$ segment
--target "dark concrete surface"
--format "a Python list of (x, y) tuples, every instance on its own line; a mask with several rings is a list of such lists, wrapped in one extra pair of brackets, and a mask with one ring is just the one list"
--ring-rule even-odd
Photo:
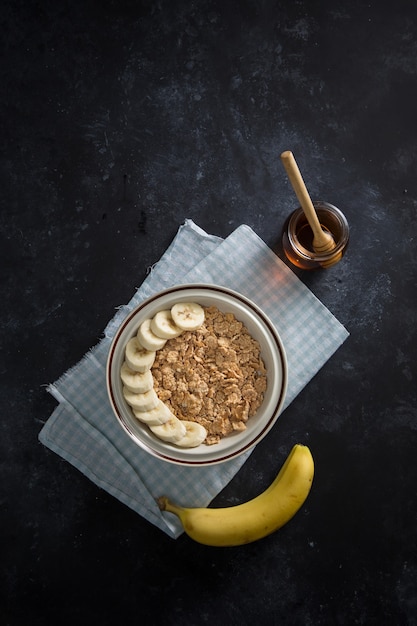
[[(8, 0), (1, 11), (1, 343), (0, 497), (1, 535), (0, 623), (5, 625), (146, 624), (406, 625), (417, 624), (417, 403), (416, 399), (417, 161), (417, 6), (414, 2), (246, 1), (178, 1)], [(288, 213), (298, 205), (279, 160), (281, 151), (293, 150), (313, 198), (327, 200), (344, 210), (351, 227), (351, 243), (344, 261), (328, 271), (299, 276), (348, 329), (352, 335), (297, 398), (215, 503), (227, 504), (248, 498), (272, 480), (288, 448), (298, 439), (310, 445), (316, 461), (315, 487), (301, 512), (277, 534), (239, 549), (204, 548), (183, 536), (175, 542), (107, 494), (38, 442), (38, 433), (56, 404), (44, 389), (97, 342), (117, 306), (128, 301), (187, 217), (211, 233), (225, 237), (243, 222), (251, 226), (281, 257), (280, 230)]]

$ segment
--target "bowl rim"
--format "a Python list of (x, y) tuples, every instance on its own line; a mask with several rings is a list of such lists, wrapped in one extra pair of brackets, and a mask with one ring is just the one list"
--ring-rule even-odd
[[(128, 313), (117, 329), (111, 342), (106, 363), (106, 386), (111, 407), (119, 425), (138, 446), (153, 456), (167, 462), (184, 466), (207, 466), (216, 465), (237, 458), (245, 452), (254, 448), (266, 435), (271, 429), (280, 415), (282, 410), (286, 395), (288, 382), (288, 364), (285, 349), (279, 333), (270, 319), (257, 304), (242, 294), (230, 288), (215, 284), (201, 283), (178, 284), (155, 293), (145, 299)], [(207, 295), (218, 294), (237, 300), (239, 304), (248, 308), (251, 312), (266, 328), (273, 341), (281, 368), (281, 387), (270, 416), (260, 430), (247, 442), (235, 449), (225, 452), (219, 456), (199, 458), (192, 457), (192, 451), (184, 458), (176, 458), (174, 454), (157, 450), (143, 441), (131, 427), (124, 417), (123, 412), (119, 407), (112, 383), (112, 367), (116, 354), (116, 350), (125, 330), (140, 311), (162, 298), (178, 292), (183, 296), (197, 290), (207, 291)]]

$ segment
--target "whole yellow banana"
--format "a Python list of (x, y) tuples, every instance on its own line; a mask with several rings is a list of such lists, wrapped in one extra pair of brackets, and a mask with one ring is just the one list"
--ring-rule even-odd
[(249, 543), (265, 537), (280, 528), (291, 519), (304, 503), (310, 491), (314, 473), (314, 463), (309, 447), (297, 443), (291, 451), (277, 476), (270, 486), (262, 493), (250, 501), (234, 506), (223, 508), (186, 508), (174, 504), (165, 497), (158, 498), (158, 503), (161, 510), (176, 514), (180, 519), (187, 534), (194, 540), (205, 545), (216, 546), (235, 546)]

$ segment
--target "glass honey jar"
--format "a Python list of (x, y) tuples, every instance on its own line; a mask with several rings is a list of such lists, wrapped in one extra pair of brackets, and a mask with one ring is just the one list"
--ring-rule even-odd
[(340, 261), (346, 252), (349, 240), (349, 227), (346, 217), (338, 208), (326, 202), (316, 200), (313, 204), (320, 223), (324, 231), (331, 234), (336, 245), (330, 252), (322, 253), (315, 252), (313, 246), (313, 233), (302, 208), (296, 209), (289, 217), (284, 226), (282, 236), (283, 250), (288, 260), (298, 268), (308, 270), (328, 268)]

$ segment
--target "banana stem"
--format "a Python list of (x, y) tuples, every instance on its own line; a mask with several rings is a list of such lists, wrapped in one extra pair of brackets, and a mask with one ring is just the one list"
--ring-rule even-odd
[(182, 508), (173, 504), (169, 500), (166, 496), (162, 496), (157, 499), (157, 501), (158, 505), (161, 511), (167, 511), (175, 514), (180, 517), (180, 514), (182, 510)]

